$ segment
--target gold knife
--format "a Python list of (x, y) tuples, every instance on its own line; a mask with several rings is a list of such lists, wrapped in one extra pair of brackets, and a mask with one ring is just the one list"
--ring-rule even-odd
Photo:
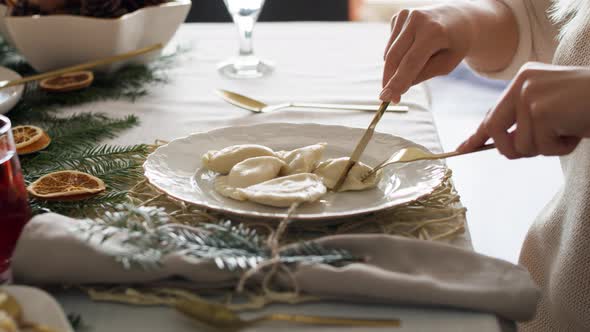
[(359, 160), (372, 137), (376, 126), (384, 114), (390, 102), (382, 102), (373, 119), (369, 126), (363, 135), (355, 148), (352, 153), (347, 164), (333, 189), (334, 191), (338, 191), (344, 182), (348, 174), (352, 168)]
[(56, 70), (40, 74), (30, 76), (10, 81), (0, 81), (0, 89), (8, 88), (9, 87), (24, 84), (32, 81), (36, 81), (48, 78), (60, 76), (66, 73), (88, 69), (124, 60), (147, 53), (163, 48), (163, 44), (159, 43), (150, 46), (125, 53), (104, 58), (80, 64)]

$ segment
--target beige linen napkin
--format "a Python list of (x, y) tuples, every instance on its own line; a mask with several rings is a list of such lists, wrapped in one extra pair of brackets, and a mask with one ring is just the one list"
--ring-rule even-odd
[[(384, 235), (338, 235), (325, 237), (318, 240), (323, 246), (345, 249), (358, 256), (366, 257), (366, 262), (337, 267), (320, 264), (301, 264), (295, 268), (294, 276), (303, 293), (339, 300), (450, 307), (495, 313), (502, 317), (512, 320), (523, 321), (532, 318), (539, 298), (539, 291), (524, 268), (499, 260), (448, 245)], [(164, 259), (162, 268), (153, 270), (126, 270), (107, 253), (123, 249), (115, 236), (102, 247), (87, 241), (77, 231), (79, 221), (55, 214), (45, 214), (32, 219), (25, 229), (17, 247), (14, 258), (14, 270), (17, 281), (32, 283), (122, 283), (158, 281), (175, 276), (183, 277), (199, 287), (217, 287), (237, 282), (238, 274), (219, 270), (210, 262), (172, 254)]]

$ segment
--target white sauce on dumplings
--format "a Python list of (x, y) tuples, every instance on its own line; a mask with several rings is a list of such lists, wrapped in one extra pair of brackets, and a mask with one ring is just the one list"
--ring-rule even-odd
[(287, 167), (283, 169), (281, 175), (289, 175), (301, 173), (311, 173), (315, 168), (322, 156), (324, 150), (327, 143), (320, 143), (300, 148), (290, 151), (280, 151), (276, 154), (287, 163)]
[(230, 146), (218, 151), (213, 150), (206, 153), (202, 156), (202, 163), (204, 168), (223, 174), (229, 173), (233, 166), (240, 162), (250, 158), (262, 156), (276, 156), (273, 150), (265, 146), (253, 144), (244, 144), (242, 145), (238, 145)]
[[(363, 182), (362, 178), (371, 171), (371, 167), (358, 161), (348, 174), (342, 186), (339, 191), (356, 191), (368, 189), (376, 186), (380, 179), (381, 175), (380, 171), (372, 175)], [(348, 157), (343, 157), (341, 158), (327, 160), (320, 163), (313, 173), (321, 177), (326, 187), (333, 190), (348, 161)]]
[(278, 178), (264, 182), (239, 190), (246, 199), (260, 204), (278, 207), (289, 207), (294, 203), (315, 202), (328, 191), (322, 182), (321, 178), (316, 175), (309, 173), (302, 173), (293, 175)]

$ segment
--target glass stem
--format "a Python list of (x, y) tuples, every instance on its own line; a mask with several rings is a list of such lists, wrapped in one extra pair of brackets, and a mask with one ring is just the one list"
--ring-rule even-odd
[(239, 16), (234, 19), (236, 23), (238, 29), (239, 35), (239, 47), (240, 45), (239, 54), (241, 56), (249, 56), (253, 55), (252, 35), (256, 17), (252, 16), (240, 17)]

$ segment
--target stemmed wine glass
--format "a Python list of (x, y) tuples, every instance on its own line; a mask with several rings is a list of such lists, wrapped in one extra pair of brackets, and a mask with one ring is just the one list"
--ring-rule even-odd
[(255, 78), (264, 76), (270, 74), (274, 68), (269, 62), (261, 60), (253, 55), (252, 38), (253, 29), (264, 3), (264, 0), (223, 0), (239, 32), (239, 43), (240, 47), (238, 56), (220, 64), (219, 69), (220, 73), (225, 76), (231, 78)]
[(12, 133), (10, 120), (7, 117), (0, 115), (0, 284), (10, 282), (11, 278), (10, 268), (11, 258), (18, 239), (24, 226), (29, 220), (31, 216), (25, 187)]

